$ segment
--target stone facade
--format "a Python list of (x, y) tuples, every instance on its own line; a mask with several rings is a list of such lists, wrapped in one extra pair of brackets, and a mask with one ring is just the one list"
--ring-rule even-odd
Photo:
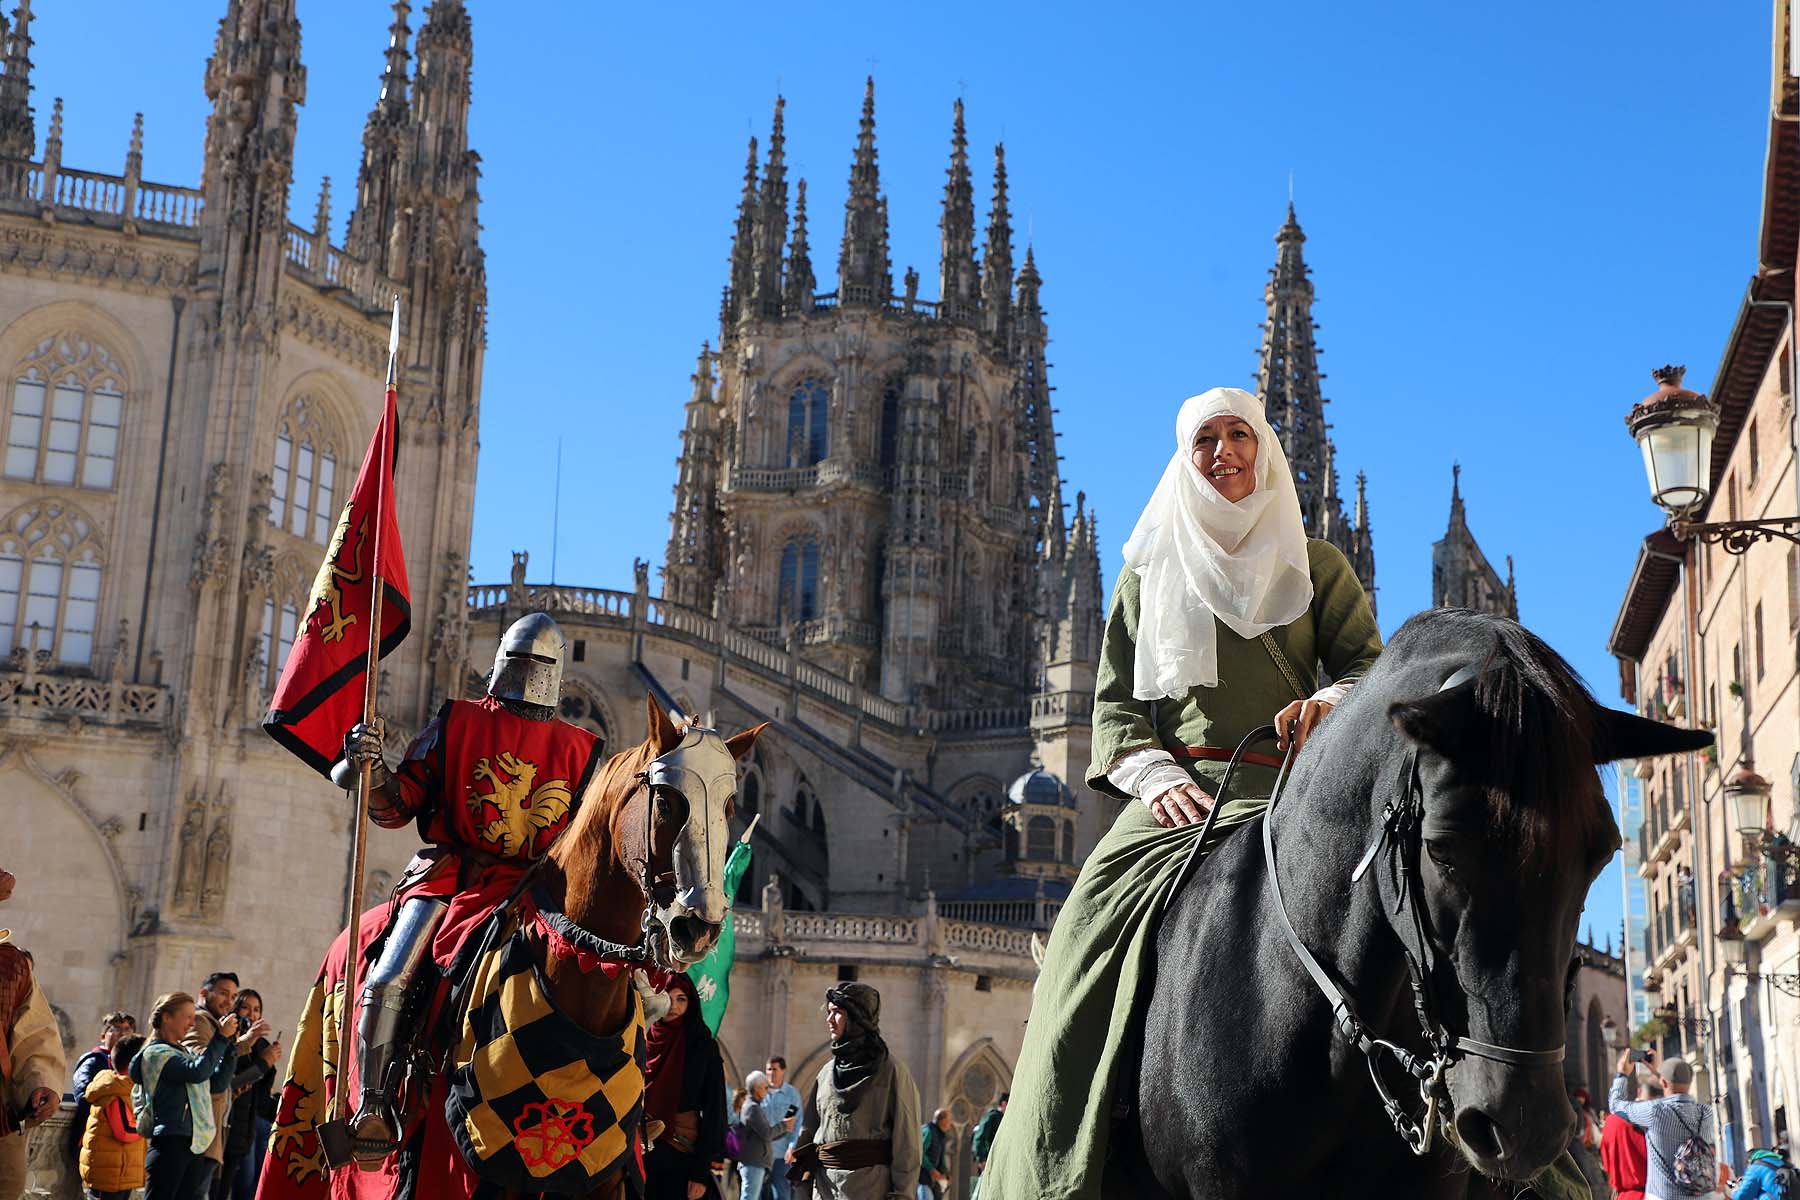
[[(1714, 730), (1717, 744), (1704, 754), (1639, 762), (1634, 769), (1644, 792), (1637, 865), (1649, 898), (1644, 980), (1654, 1018), (1642, 1031), (1665, 1050), (1693, 1058), (1705, 1094), (1718, 1106), (1724, 1146), (1739, 1169), (1748, 1150), (1788, 1135), (1800, 1106), (1800, 1045), (1791, 1033), (1800, 1016), (1800, 865), (1794, 851), (1800, 823), (1800, 547), (1779, 539), (1750, 544), (1743, 553), (1660, 529), (1644, 541), (1609, 646), (1621, 663), (1621, 692), (1642, 714)], [(1793, 325), (1794, 271), (1800, 264), (1800, 220), (1795, 203), (1800, 154), (1792, 139), (1792, 122), (1800, 118), (1800, 80), (1793, 75), (1790, 0), (1774, 0), (1772, 103), (1758, 262), (1709, 388), (1720, 415), (1708, 480), (1710, 496), (1695, 522), (1790, 519), (1800, 512), (1800, 477), (1796, 476)], [(1762, 835), (1746, 838), (1735, 825), (1733, 795), (1765, 798)]]
[[(408, 5), (398, 4), (382, 99), (370, 119), (347, 246), (332, 245), (328, 187), (310, 229), (288, 222), (293, 139), (307, 84), (290, 0), (226, 0), (215, 49), (199, 80), (212, 103), (198, 188), (145, 181), (141, 117), (117, 175), (63, 165), (61, 100), (54, 103), (39, 155), (29, 106), (28, 11), (19, 8), (0, 92), (0, 357), (7, 375), (0, 494), (0, 788), (16, 799), (4, 859), (21, 881), (5, 920), (36, 956), (46, 993), (82, 1039), (109, 1007), (144, 1012), (157, 992), (194, 987), (210, 969), (233, 969), (262, 990), (275, 1023), (287, 1029), (345, 912), (350, 812), (344, 795), (278, 747), (257, 728), (336, 515), (381, 409), (389, 303), (398, 294), (403, 314), (398, 511), (412, 577), (414, 635), (385, 668), (382, 703), (403, 737), (462, 674), (466, 564), (474, 482), (485, 282), (476, 222), (475, 158), (465, 145), (470, 29), (460, 3), (438, 0), (418, 34), (418, 86), (408, 86)], [(369, 861), (376, 880), (403, 864), (416, 839), (410, 832), (378, 836)]]

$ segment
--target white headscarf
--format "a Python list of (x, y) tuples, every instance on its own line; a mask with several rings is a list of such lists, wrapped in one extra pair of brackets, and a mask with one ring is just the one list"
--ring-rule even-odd
[[(1307, 546), (1297, 493), (1282, 448), (1256, 397), (1239, 389), (1215, 388), (1184, 401), (1176, 421), (1176, 450), (1124, 548), (1125, 564), (1141, 578), (1141, 613), (1135, 650), (1134, 698), (1149, 700), (1183, 696), (1193, 687), (1218, 685), (1217, 620), (1247, 639), (1292, 622), (1309, 608), (1313, 595)], [(1192, 463), (1193, 442), (1201, 424), (1224, 413), (1239, 417), (1253, 428), (1257, 442), (1254, 491), (1236, 504), (1224, 498)]]

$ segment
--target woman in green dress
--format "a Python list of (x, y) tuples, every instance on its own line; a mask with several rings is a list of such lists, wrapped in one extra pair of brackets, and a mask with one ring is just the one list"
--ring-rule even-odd
[[(1270, 721), (1302, 742), (1379, 655), (1379, 633), (1364, 590), (1339, 549), (1305, 535), (1297, 493), (1278, 439), (1254, 395), (1221, 387), (1186, 400), (1176, 419), (1176, 451), (1128, 542), (1105, 632), (1097, 684), (1090, 789), (1128, 801), (1085, 865), (1055, 925), (1036, 990), (1009, 1108), (982, 1179), (983, 1200), (1071, 1200), (1099, 1196), (1115, 1100), (1118, 1055), (1150, 949), (1155, 917), (1213, 802), (1227, 758), (1244, 734)], [(1241, 765), (1211, 834), (1214, 844), (1265, 808), (1278, 759), (1252, 754)]]

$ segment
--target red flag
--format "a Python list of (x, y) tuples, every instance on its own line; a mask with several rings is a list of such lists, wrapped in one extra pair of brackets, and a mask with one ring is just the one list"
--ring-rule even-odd
[(273, 738), (324, 775), (341, 755), (345, 735), (364, 716), (364, 680), (368, 659), (373, 581), (378, 576), (384, 583), (379, 656), (388, 656), (410, 632), (409, 587), (394, 506), (397, 410), (395, 389), (389, 384), (383, 418), (370, 444), (308, 598), (305, 620), (293, 643), (262, 726)]

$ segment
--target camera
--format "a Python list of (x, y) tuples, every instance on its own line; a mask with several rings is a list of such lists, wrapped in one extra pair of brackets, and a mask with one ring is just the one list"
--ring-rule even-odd
[(1652, 1052), (1646, 1049), (1632, 1049), (1629, 1053), (1629, 1057), (1630, 1061), (1648, 1064), (1651, 1062), (1653, 1056)]

